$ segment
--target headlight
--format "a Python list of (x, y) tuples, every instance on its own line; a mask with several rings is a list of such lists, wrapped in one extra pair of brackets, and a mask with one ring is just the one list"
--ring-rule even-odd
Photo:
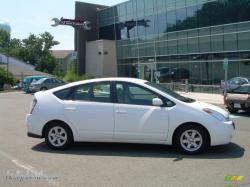
[(225, 122), (229, 120), (225, 117), (225, 116), (220, 113), (216, 111), (211, 109), (206, 108), (204, 109), (203, 110), (203, 111), (217, 119), (222, 122)]

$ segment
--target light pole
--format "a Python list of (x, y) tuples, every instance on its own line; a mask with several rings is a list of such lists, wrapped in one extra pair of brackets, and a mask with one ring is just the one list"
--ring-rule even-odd
[(9, 56), (10, 42), (10, 34), (9, 34), (7, 46), (7, 56), (6, 54), (7, 60), (7, 69), (6, 67), (7, 71), (7, 80), (9, 76)]

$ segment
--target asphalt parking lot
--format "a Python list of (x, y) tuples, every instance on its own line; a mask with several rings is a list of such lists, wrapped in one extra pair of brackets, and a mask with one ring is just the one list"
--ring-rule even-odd
[[(231, 144), (224, 146), (213, 147), (206, 153), (201, 155), (191, 156), (184, 155), (179, 153), (171, 146), (153, 145), (123, 144), (89, 143), (80, 143), (76, 144), (70, 149), (66, 151), (52, 151), (48, 149), (43, 140), (30, 138), (26, 136), (25, 116), (29, 109), (30, 104), (33, 96), (19, 92), (13, 92), (9, 93), (0, 93), (0, 187), (19, 186), (103, 186), (200, 186), (250, 186), (250, 114), (244, 113), (230, 116), (236, 122), (236, 128), (235, 135)], [(225, 180), (225, 176), (244, 176), (243, 181), (231, 181)]]

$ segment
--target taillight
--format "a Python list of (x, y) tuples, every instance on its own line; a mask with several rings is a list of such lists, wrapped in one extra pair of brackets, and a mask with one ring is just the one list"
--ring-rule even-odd
[(37, 99), (35, 98), (34, 98), (32, 103), (31, 108), (30, 114), (32, 114), (37, 103)]

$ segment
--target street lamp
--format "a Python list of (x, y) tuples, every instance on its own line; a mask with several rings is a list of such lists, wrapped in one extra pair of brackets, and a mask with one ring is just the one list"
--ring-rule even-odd
[(7, 60), (7, 80), (9, 76), (9, 58), (10, 44), (10, 34), (9, 34), (7, 46), (7, 56), (6, 54)]

